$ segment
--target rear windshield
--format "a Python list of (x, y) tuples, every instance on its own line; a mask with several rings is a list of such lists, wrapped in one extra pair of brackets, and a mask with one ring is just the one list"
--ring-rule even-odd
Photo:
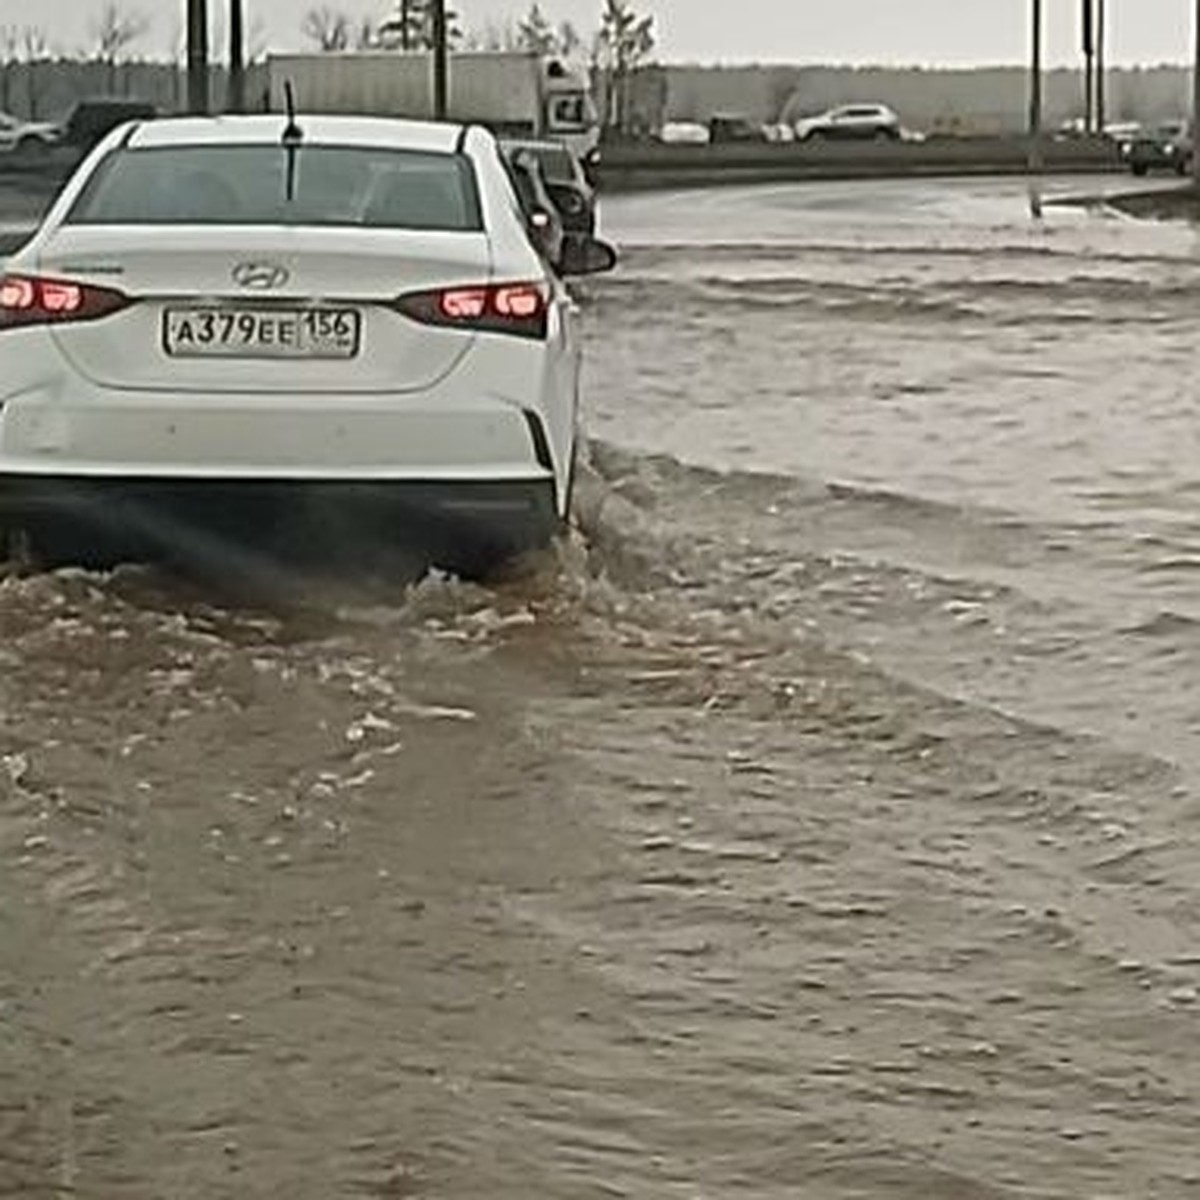
[(256, 225), (334, 226), (468, 232), (482, 230), (480, 203), (473, 170), (466, 157), (451, 154), (356, 147), (305, 146), (296, 153), (294, 198), (287, 199), (287, 154), (278, 143), (216, 146), (182, 146), (122, 149), (110, 155), (85, 187), (67, 219), (67, 224)]
[(523, 153), (530, 153), (536, 158), (546, 179), (564, 182), (574, 182), (576, 177), (571, 153), (566, 147), (518, 142), (506, 144), (506, 149), (509, 156), (514, 158)]
[(547, 178), (557, 181), (569, 182), (574, 180), (574, 174), (573, 163), (570, 152), (564, 148), (539, 147), (536, 152), (537, 157)]

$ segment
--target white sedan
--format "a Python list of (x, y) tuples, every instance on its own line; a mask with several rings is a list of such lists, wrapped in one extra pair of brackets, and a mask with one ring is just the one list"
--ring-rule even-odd
[(311, 528), (426, 547), (437, 565), (472, 573), (549, 540), (568, 516), (576, 448), (580, 357), (574, 304), (560, 276), (612, 269), (616, 252), (594, 239), (575, 240), (564, 263), (547, 263), (514, 191), (494, 137), (481, 127), (354, 118), (260, 116), (161, 120), (124, 126), (110, 134), (81, 165), (32, 239), (0, 270), (0, 530), (50, 559), (139, 554), (146, 548), (184, 549), (191, 537)]
[(0, 154), (10, 154), (20, 157), (40, 157), (59, 144), (63, 133), (59, 126), (46, 122), (27, 121), (0, 110)]

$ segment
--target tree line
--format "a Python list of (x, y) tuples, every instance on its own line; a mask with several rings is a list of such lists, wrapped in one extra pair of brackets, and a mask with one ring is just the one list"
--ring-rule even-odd
[[(610, 60), (615, 64), (638, 65), (648, 59), (655, 46), (654, 17), (636, 14), (630, 0), (603, 0), (598, 29), (589, 40), (569, 21), (555, 23), (546, 15), (541, 3), (535, 0), (524, 18), (517, 21), (485, 21), (481, 27), (466, 29), (457, 11), (446, 14), (451, 43), (458, 49), (490, 51), (529, 51), (537, 54), (571, 56), (586, 50), (597, 65)], [(319, 51), (338, 52), (356, 49), (415, 50), (432, 48), (432, 6), (428, 0), (392, 0), (393, 9), (382, 21), (367, 17), (356, 18), (345, 9), (325, 2), (307, 10), (300, 31)]]
[[(593, 72), (603, 84), (606, 126), (625, 129), (630, 120), (630, 85), (634, 71), (651, 59), (657, 42), (653, 15), (637, 13), (631, 0), (603, 0), (597, 29), (588, 38), (569, 21), (555, 22), (548, 17), (539, 0), (534, 0), (524, 18), (517, 21), (485, 22), (481, 28), (464, 29), (459, 12), (447, 12), (447, 28), (452, 48), (481, 51), (517, 51), (565, 57), (586, 55)], [(334, 53), (355, 50), (411, 51), (433, 49), (432, 6), (428, 0), (393, 0), (393, 10), (381, 21), (356, 17), (328, 2), (308, 9), (300, 29), (317, 51)]]

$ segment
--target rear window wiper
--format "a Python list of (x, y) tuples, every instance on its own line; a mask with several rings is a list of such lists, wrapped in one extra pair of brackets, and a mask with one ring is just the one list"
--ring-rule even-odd
[(294, 89), (291, 82), (287, 81), (284, 86), (288, 121), (282, 133), (281, 141), (287, 156), (286, 179), (286, 201), (290, 204), (294, 201), (298, 155), (304, 139), (304, 132), (296, 121)]

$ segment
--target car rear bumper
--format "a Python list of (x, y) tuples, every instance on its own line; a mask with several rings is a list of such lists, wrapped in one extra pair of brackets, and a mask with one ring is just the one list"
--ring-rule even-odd
[(377, 560), (391, 553), (416, 553), (447, 566), (519, 554), (546, 544), (558, 529), (553, 481), (537, 477), (506, 481), (440, 480), (363, 482), (265, 479), (117, 477), (0, 473), (0, 530), (8, 537), (27, 533), (36, 547), (50, 547), (52, 559), (85, 563), (162, 556), (226, 558), (235, 553), (267, 551), (291, 558), (355, 556)]
[(194, 396), (190, 395), (97, 391), (84, 395), (25, 395), (0, 403), (0, 471), (59, 474), (376, 479), (444, 477), (493, 479), (520, 478), (547, 466), (538, 459), (537, 415), (496, 398), (456, 399), (435, 396), (433, 402), (333, 396), (289, 397)]

